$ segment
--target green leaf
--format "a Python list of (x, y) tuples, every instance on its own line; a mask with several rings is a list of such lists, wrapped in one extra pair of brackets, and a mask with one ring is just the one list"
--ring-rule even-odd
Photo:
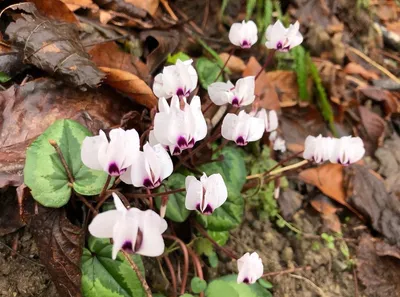
[(193, 292), (197, 294), (204, 291), (207, 287), (207, 283), (206, 281), (201, 279), (197, 277), (194, 277), (191, 281), (191, 288)]
[(233, 287), (228, 283), (224, 281), (220, 280), (213, 280), (208, 286), (205, 292), (205, 296), (208, 297), (220, 297), (224, 296), (235, 297), (240, 297), (239, 295)]
[(217, 253), (214, 250), (211, 255), (208, 256), (208, 259), (210, 264), (212, 268), (216, 268), (218, 265), (219, 261)]
[(197, 254), (201, 256), (202, 255), (210, 256), (214, 251), (213, 245), (212, 244), (208, 239), (199, 237), (201, 238), (197, 238), (194, 244), (194, 247)]
[(169, 54), (166, 63), (169, 64), (176, 64), (176, 63), (178, 59), (182, 61), (190, 60), (191, 58), (186, 53), (182, 52), (179, 52), (173, 55)]
[[(101, 239), (90, 237), (88, 243), (89, 249), (84, 249), (82, 259), (82, 291), (84, 297), (97, 297), (101, 296), (114, 297), (129, 297), (133, 296), (137, 297), (146, 296), (141, 283), (125, 258), (119, 254), (116, 260), (112, 260), (111, 256), (112, 250), (112, 246), (108, 239)], [(132, 258), (138, 266), (144, 277), (144, 268), (140, 255), (134, 255)]]
[[(190, 210), (187, 210), (185, 206), (185, 192), (178, 192), (180, 193), (171, 194), (170, 193), (166, 211), (166, 217), (176, 222), (184, 222), (190, 214)], [(165, 183), (169, 190), (179, 189), (185, 187), (185, 176), (179, 173), (176, 173), (171, 175)], [(156, 204), (159, 209), (161, 205), (161, 197), (156, 197)]]
[(220, 246), (224, 246), (227, 242), (229, 238), (229, 234), (230, 235), (228, 231), (222, 231), (220, 232), (208, 230), (208, 232), (207, 232), (213, 240), (214, 239)]
[(182, 295), (179, 297), (195, 297), (193, 295), (189, 294), (188, 295), (187, 293)]
[(246, 20), (248, 21), (252, 16), (254, 9), (256, 5), (256, 0), (247, 0), (246, 3)]
[(44, 206), (51, 207), (60, 207), (64, 205), (69, 201), (72, 190), (69, 183), (67, 174), (54, 147), (50, 145), (49, 140), (55, 140), (60, 148), (68, 166), (75, 180), (73, 184), (75, 191), (83, 195), (95, 195), (100, 193), (104, 185), (108, 175), (102, 171), (95, 171), (88, 168), (81, 162), (81, 145), (85, 137), (92, 135), (85, 127), (74, 121), (70, 120), (58, 120), (53, 124), (29, 146), (26, 155), (26, 161), (24, 171), (24, 182), (31, 190), (34, 199)]
[(6, 73), (2, 72), (0, 72), (0, 83), (4, 83), (10, 80), (11, 80), (11, 76), (10, 78)]
[(244, 210), (244, 202), (241, 194), (241, 190), (246, 180), (246, 172), (245, 163), (241, 151), (235, 147), (225, 147), (221, 152), (213, 156), (214, 159), (218, 159), (223, 154), (223, 160), (221, 161), (205, 164), (199, 167), (198, 170), (204, 172), (209, 176), (215, 173), (220, 173), (224, 180), (228, 190), (228, 199), (223, 205), (215, 210), (212, 215), (206, 216), (198, 214), (196, 219), (206, 228), (213, 231), (227, 231), (236, 227), (241, 223)]
[[(217, 280), (221, 281), (225, 281), (227, 283), (235, 290), (239, 297), (273, 297), (273, 295), (266, 289), (260, 285), (261, 284), (255, 283), (250, 285), (244, 284), (243, 283), (239, 284), (237, 282), (237, 276), (238, 275), (235, 274), (231, 275), (227, 275), (222, 277)], [(212, 282), (208, 285), (211, 286)]]
[(295, 65), (294, 69), (296, 73), (299, 90), (299, 96), (302, 101), (310, 101), (308, 90), (308, 66), (306, 52), (304, 48), (300, 45), (292, 49), (292, 53), (295, 61)]
[(263, 287), (267, 289), (269, 289), (273, 288), (273, 287), (272, 283), (261, 278), (258, 281), (259, 284)]
[(199, 78), (200, 83), (203, 88), (207, 90), (208, 86), (214, 82), (215, 80), (219, 82), (223, 81), (223, 78), (221, 74), (217, 80), (216, 79), (220, 72), (220, 68), (216, 63), (211, 61), (204, 57), (200, 57), (196, 62), (196, 66)]

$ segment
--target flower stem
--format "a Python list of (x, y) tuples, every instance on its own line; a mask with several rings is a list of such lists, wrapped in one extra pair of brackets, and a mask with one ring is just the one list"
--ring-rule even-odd
[(149, 203), (149, 207), (150, 209), (154, 209), (154, 205), (153, 198), (151, 191), (149, 188), (146, 188), (146, 192), (148, 196)]
[(100, 194), (99, 193), (99, 198), (97, 199), (101, 200), (105, 195), (108, 187), (112, 178), (110, 174), (109, 176), (108, 174), (107, 179)]
[(184, 188), (178, 188), (180, 189), (176, 189), (168, 191), (157, 193), (146, 194), (142, 193), (126, 193), (125, 196), (129, 198), (147, 198), (151, 196), (155, 197), (167, 195), (173, 194), (186, 191), (186, 189)]
[(231, 48), (233, 49), (231, 50), (228, 57), (220, 71), (218, 75), (215, 79), (214, 81), (215, 83), (222, 74), (229, 61), (233, 54), (235, 50), (235, 48)]
[(69, 182), (72, 184), (74, 183), (74, 178), (63, 155), (63, 154), (59, 146), (55, 140), (49, 140), (49, 143), (53, 146), (57, 153), (64, 168), (67, 174)]
[(276, 50), (271, 50), (268, 55), (266, 60), (264, 64), (256, 75), (255, 78), (256, 81), (257, 79), (269, 64), (273, 58), (275, 54)]
[(145, 292), (147, 297), (152, 297), (152, 293), (145, 279), (141, 273), (139, 268), (127, 252), (121, 249), (121, 253), (123, 254), (125, 258), (129, 263), (131, 267), (135, 272), (139, 280), (140, 281)]
[(184, 267), (181, 285), (181, 288), (180, 295), (182, 295), (185, 293), (187, 280), (188, 276), (189, 266), (189, 257), (188, 250), (184, 242), (177, 237), (172, 235), (163, 235), (163, 237), (168, 239), (173, 240), (179, 244), (183, 253), (184, 259)]
[[(188, 248), (188, 251), (190, 255), (192, 258), (193, 265), (196, 272), (198, 278), (202, 280), (204, 280), (203, 271), (202, 269), (200, 260), (198, 256), (192, 249)], [(204, 297), (204, 293), (203, 291), (199, 293), (199, 297)]]
[(172, 296), (175, 297), (177, 296), (177, 281), (174, 269), (170, 259), (168, 255), (165, 255), (163, 258), (169, 270), (171, 276), (171, 280), (173, 289)]

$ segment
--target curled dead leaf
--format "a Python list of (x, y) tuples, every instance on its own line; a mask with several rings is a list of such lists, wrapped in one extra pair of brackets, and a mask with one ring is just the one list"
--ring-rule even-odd
[(135, 75), (129, 72), (117, 69), (105, 67), (100, 67), (100, 69), (106, 73), (106, 77), (105, 82), (106, 83), (129, 97), (132, 101), (140, 104), (145, 106), (150, 109), (157, 105), (157, 99), (153, 93), (151, 88), (141, 79)]
[(44, 0), (28, 0), (29, 2), (34, 3), (39, 12), (45, 16), (54, 20), (63, 21), (71, 23), (80, 24), (76, 16), (63, 1), (57, 0), (50, 0), (52, 1)]
[(372, 71), (369, 71), (359, 64), (352, 62), (350, 62), (345, 66), (344, 71), (347, 74), (357, 74), (367, 80), (375, 80), (380, 78), (378, 74)]

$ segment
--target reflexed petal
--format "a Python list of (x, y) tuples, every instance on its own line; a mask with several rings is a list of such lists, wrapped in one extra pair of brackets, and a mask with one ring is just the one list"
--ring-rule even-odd
[(158, 102), (158, 108), (159, 112), (164, 112), (169, 113), (170, 109), (170, 108), (167, 101), (165, 97), (161, 97)]
[(168, 177), (172, 174), (173, 170), (173, 163), (171, 158), (165, 149), (159, 144), (152, 147), (156, 155), (161, 168), (160, 175), (160, 177), (161, 181)]
[(153, 91), (156, 97), (161, 98), (161, 97), (165, 97), (169, 96), (165, 93), (163, 86), (163, 75), (164, 74), (160, 73), (155, 76), (153, 86)]
[(139, 152), (136, 156), (134, 161), (134, 165), (131, 168), (131, 176), (132, 184), (136, 187), (143, 187), (144, 183), (145, 180), (151, 178), (149, 177), (149, 173), (146, 169), (146, 165), (148, 168), (148, 164), (146, 160), (145, 155), (143, 152)]
[(158, 214), (151, 210), (145, 210), (147, 211), (141, 212), (141, 216), (139, 229), (142, 231), (142, 241), (140, 246), (136, 253), (144, 256), (155, 257), (160, 256), (164, 251), (165, 246), (162, 234), (167, 228), (167, 224), (165, 220), (161, 218)]
[(148, 168), (146, 168), (149, 177), (153, 183), (160, 179), (161, 167), (160, 161), (154, 149), (150, 145), (149, 143), (146, 143), (143, 148), (144, 156), (145, 159), (148, 164)]
[(233, 87), (234, 89), (234, 85), (229, 81), (225, 83), (223, 82), (215, 82), (208, 86), (208, 92), (210, 99), (214, 104), (219, 105), (223, 105), (227, 103), (228, 103), (229, 97), (228, 99), (228, 94)]
[(261, 119), (254, 117), (249, 117), (247, 121), (249, 122), (249, 130), (247, 138), (247, 142), (248, 140), (250, 142), (258, 140), (263, 136), (265, 130), (265, 126), (264, 121), (261, 120)]
[(196, 141), (198, 141), (204, 139), (207, 134), (207, 124), (203, 114), (201, 110), (201, 104), (200, 97), (198, 96), (194, 96), (190, 104), (190, 107), (195, 125), (193, 127), (194, 131), (191, 132), (191, 134), (195, 140)]
[(352, 148), (350, 152), (350, 158), (349, 156), (350, 162), (350, 163), (354, 163), (362, 159), (365, 153), (364, 143), (360, 137), (356, 137), (351, 140), (351, 144)]
[(206, 206), (209, 204), (213, 210), (221, 206), (227, 199), (228, 195), (227, 188), (223, 179), (220, 174), (213, 174), (208, 177), (204, 176), (200, 179), (205, 189), (204, 205)]
[(153, 132), (155, 137), (160, 144), (164, 145), (168, 145), (172, 144), (169, 140), (169, 130), (171, 123), (172, 118), (171, 114), (163, 113), (162, 112), (156, 114), (154, 120), (154, 128)]
[(121, 200), (116, 193), (112, 193), (113, 198), (114, 202), (114, 204), (117, 210), (121, 212), (126, 212), (127, 210), (125, 206), (122, 202)]
[(196, 88), (198, 80), (198, 75), (194, 67), (192, 66), (193, 60), (190, 59), (183, 62), (186, 65), (188, 65), (188, 71), (192, 81), (192, 90), (194, 90)]
[(235, 139), (234, 139), (234, 135), (239, 119), (237, 115), (232, 113), (229, 113), (224, 117), (221, 129), (221, 134), (225, 139), (230, 140), (237, 140)]
[(138, 224), (138, 219), (131, 216), (124, 215), (118, 219), (113, 229), (113, 240), (112, 259), (116, 259), (119, 250), (123, 247), (126, 242), (131, 242), (133, 248), (135, 245), (137, 236), (137, 232), (139, 223)]
[(102, 238), (112, 238), (113, 234), (113, 230), (114, 226), (119, 218), (121, 217), (121, 212), (117, 210), (110, 210), (101, 213), (95, 216), (89, 225), (88, 229), (89, 229), (90, 234), (95, 237)]
[(88, 167), (95, 170), (102, 170), (103, 168), (99, 160), (99, 151), (102, 146), (108, 146), (108, 141), (106, 136), (103, 131), (100, 130), (99, 135), (91, 137), (86, 137), (83, 141), (81, 149), (81, 158), (83, 163)]
[(124, 134), (124, 149), (122, 152), (124, 155), (124, 160), (121, 166), (122, 168), (126, 168), (132, 165), (134, 160), (134, 155), (138, 153), (140, 148), (140, 139), (138, 133), (135, 129), (129, 129), (131, 130), (126, 130)]
[(120, 181), (122, 181), (127, 184), (132, 184), (131, 171), (132, 166), (129, 166), (125, 172), (118, 177), (122, 180)]
[(251, 20), (247, 22), (246, 27), (247, 32), (249, 41), (251, 44), (252, 45), (256, 43), (258, 39), (258, 29), (256, 25), (253, 21), (251, 21)]
[(285, 152), (286, 150), (285, 140), (278, 136), (274, 142), (273, 149), (277, 151)]
[(266, 127), (266, 131), (269, 132), (276, 130), (278, 127), (278, 118), (277, 114), (275, 110), (270, 110), (268, 114), (268, 121)]
[(316, 145), (316, 137), (309, 135), (311, 136), (307, 136), (304, 146), (305, 148), (303, 154), (303, 158), (309, 160), (313, 160), (314, 156), (315, 149)]
[[(110, 142), (107, 148), (103, 152), (101, 149), (101, 154), (104, 155), (103, 164), (103, 170), (109, 173), (109, 174), (118, 175), (118, 172), (115, 171), (119, 171), (124, 168), (122, 167), (125, 157), (124, 149), (125, 141), (125, 132), (122, 128), (118, 128), (110, 131), (109, 135), (110, 137)], [(116, 168), (110, 168), (112, 165)], [(114, 173), (109, 171), (114, 170)]]
[(148, 140), (150, 145), (152, 146), (156, 146), (154, 145), (161, 144), (159, 142), (156, 138), (154, 132), (154, 130), (151, 130), (149, 133), (149, 140)]
[(185, 203), (185, 207), (189, 210), (196, 210), (198, 205), (202, 205), (203, 191), (203, 187), (201, 182), (194, 177), (192, 176), (187, 176), (185, 180), (186, 194)]
[(237, 281), (238, 283), (242, 283), (244, 282), (249, 284), (253, 284), (254, 283), (262, 276), (263, 272), (263, 266), (262, 262), (260, 258), (256, 252), (254, 252), (251, 254), (247, 253), (240, 258), (237, 262), (238, 268), (238, 272), (239, 270)]
[(242, 24), (240, 23), (233, 23), (231, 27), (229, 33), (229, 39), (231, 43), (237, 46), (241, 46), (241, 32)]
[(249, 76), (239, 79), (236, 83), (234, 93), (236, 97), (240, 99), (240, 104), (241, 106), (245, 106), (250, 104), (254, 101), (255, 97), (254, 93), (255, 87), (255, 77), (253, 76)]

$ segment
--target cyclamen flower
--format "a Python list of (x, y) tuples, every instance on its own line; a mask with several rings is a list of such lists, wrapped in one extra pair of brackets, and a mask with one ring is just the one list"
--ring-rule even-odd
[(128, 184), (132, 184), (136, 187), (144, 187), (151, 189), (158, 187), (164, 179), (171, 175), (173, 171), (173, 164), (171, 158), (165, 149), (159, 144), (152, 147), (149, 143), (146, 143), (143, 148), (143, 152), (138, 152), (135, 157), (133, 164), (121, 177), (121, 180)]
[(251, 20), (247, 22), (246, 21), (242, 21), (242, 23), (234, 23), (231, 27), (229, 33), (229, 39), (231, 43), (242, 48), (249, 48), (254, 44), (256, 43), (258, 39), (258, 34), (257, 36), (258, 30), (256, 24)]
[(288, 29), (284, 27), (280, 20), (277, 20), (274, 25), (269, 25), (266, 31), (266, 38), (267, 40), (265, 44), (267, 48), (272, 49), (283, 52), (286, 52), (295, 47), (301, 44), (303, 40), (303, 36), (299, 31), (299, 24), (298, 20), (294, 25), (291, 24)]
[(262, 260), (256, 252), (251, 253), (253, 254), (248, 253), (244, 254), (241, 258), (237, 260), (237, 264), (239, 273), (238, 274), (237, 283), (254, 284), (258, 279), (262, 277), (263, 273), (263, 267)]
[(136, 208), (126, 209), (117, 195), (113, 192), (114, 202), (116, 209), (107, 211), (96, 215), (89, 226), (89, 232), (94, 236), (100, 238), (113, 238), (112, 259), (116, 259), (119, 250), (123, 250), (130, 253), (134, 253), (145, 256), (154, 257), (160, 256), (164, 251), (164, 241), (162, 235), (167, 229), (167, 224), (165, 220), (161, 218), (158, 214), (151, 210), (142, 211)]
[(284, 138), (283, 140), (279, 135), (273, 142), (273, 149), (276, 151), (281, 151), (282, 153), (286, 151), (286, 146)]
[(212, 214), (214, 210), (222, 205), (226, 200), (228, 195), (227, 188), (223, 179), (220, 174), (213, 174), (208, 177), (204, 172), (203, 175), (199, 180), (192, 176), (187, 176), (185, 182), (186, 192), (186, 196), (185, 205), (187, 209), (192, 210), (197, 210), (204, 215), (208, 215)]
[(165, 98), (160, 98), (159, 103), (159, 112), (155, 115), (154, 124), (154, 136), (157, 141), (164, 146), (167, 146), (173, 155), (179, 155), (184, 150), (193, 147), (196, 141), (203, 139), (207, 133), (207, 125), (203, 114), (201, 110), (201, 104), (200, 99), (197, 95), (193, 97), (190, 104), (187, 105), (186, 98), (183, 98), (184, 107), (181, 110), (178, 96), (173, 96), (171, 102), (171, 106), (169, 106)]
[(322, 137), (322, 134), (316, 137), (312, 136), (308, 136), (305, 141), (305, 149), (303, 154), (303, 158), (313, 161), (317, 163), (321, 163), (329, 160), (333, 152), (335, 143), (334, 139), (330, 137)]
[(126, 131), (120, 128), (111, 130), (109, 134), (110, 138), (110, 142), (104, 133), (101, 129), (98, 136), (88, 137), (85, 138), (82, 144), (81, 155), (82, 162), (88, 167), (95, 170), (105, 170), (109, 175), (116, 176), (123, 174), (133, 163), (135, 155), (139, 152), (139, 144), (140, 142), (138, 133), (134, 129)]
[(271, 132), (277, 129), (278, 127), (278, 117), (276, 111), (272, 110), (268, 112), (264, 109), (261, 109), (256, 115), (256, 116), (264, 121), (265, 127), (266, 132)]
[(264, 132), (264, 122), (261, 118), (254, 117), (248, 114), (244, 111), (241, 111), (238, 115), (231, 113), (227, 114), (224, 119), (222, 124), (221, 133), (225, 139), (235, 141), (237, 145), (241, 146), (245, 146), (249, 142), (255, 141), (260, 139)]
[(255, 98), (254, 92), (255, 86), (255, 76), (247, 76), (249, 77), (242, 78), (237, 81), (235, 86), (229, 81), (226, 83), (219, 82), (213, 83), (208, 87), (209, 96), (213, 103), (217, 105), (223, 105), (229, 103), (236, 107), (240, 107), (252, 104)]
[(164, 67), (163, 72), (156, 75), (154, 79), (153, 90), (154, 94), (159, 98), (165, 97), (166, 98), (170, 98), (175, 95), (187, 97), (197, 86), (198, 76), (195, 68), (191, 65), (193, 61), (189, 60), (183, 62), (178, 59), (175, 65), (168, 66)]

